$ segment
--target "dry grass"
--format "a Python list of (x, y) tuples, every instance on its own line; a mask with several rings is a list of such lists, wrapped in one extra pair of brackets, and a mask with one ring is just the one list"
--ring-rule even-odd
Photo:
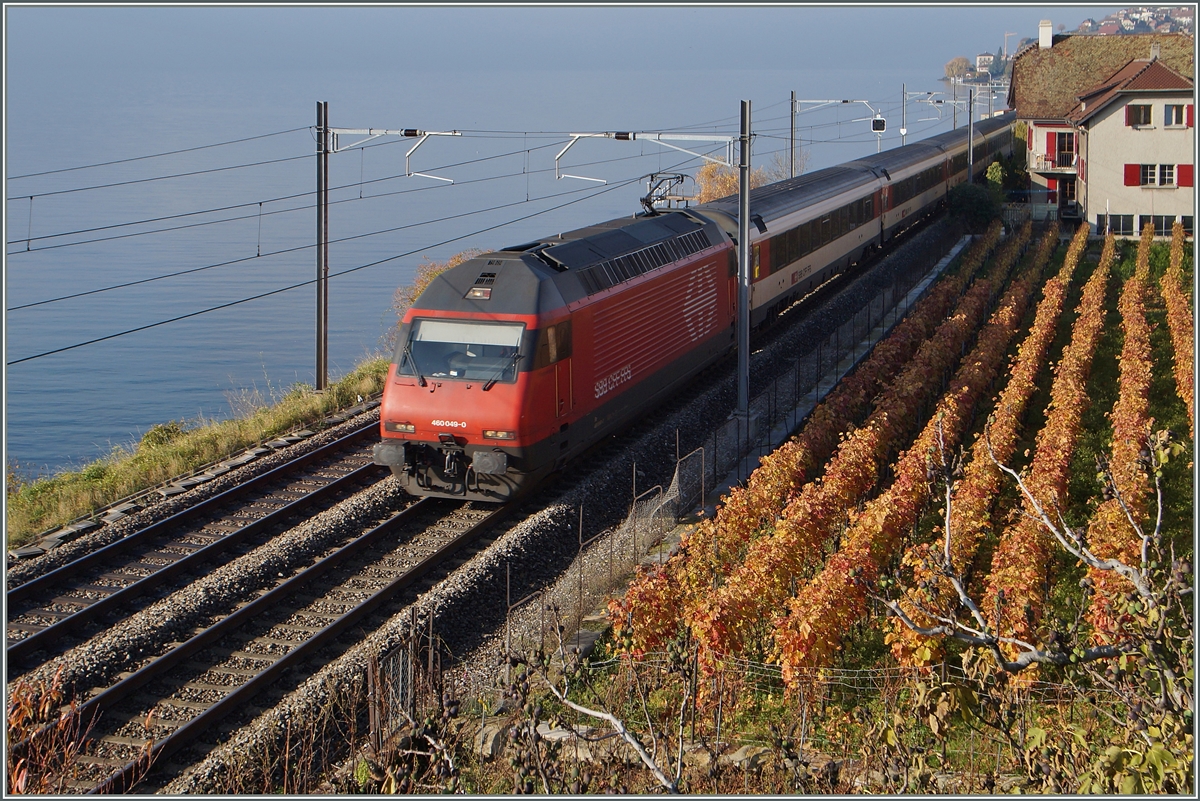
[(228, 398), (236, 416), (221, 422), (198, 421), (193, 424), (174, 421), (152, 427), (133, 448), (122, 447), (76, 471), (65, 471), (51, 477), (23, 479), (12, 465), (8, 466), (6, 487), (7, 505), (6, 534), (8, 548), (18, 547), (37, 538), (41, 533), (92, 513), (116, 501), (179, 476), (300, 427), (310, 425), (334, 411), (356, 404), (359, 396), (368, 397), (381, 391), (390, 360), (381, 356), (364, 362), (320, 395), (303, 384), (265, 398), (257, 388)]

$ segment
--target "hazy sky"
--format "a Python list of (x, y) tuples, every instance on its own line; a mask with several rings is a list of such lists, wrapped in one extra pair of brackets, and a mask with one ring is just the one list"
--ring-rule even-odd
[(725, 59), (731, 69), (775, 68), (791, 60), (848, 62), (879, 69), (902, 67), (933, 54), (944, 62), (956, 55), (992, 51), (1003, 45), (1003, 32), (1015, 32), (1007, 44), (1013, 48), (1022, 36), (1036, 36), (1039, 19), (1049, 19), (1070, 29), (1087, 17), (1099, 18), (1120, 6), (858, 4), (752, 7), (744, 5), (701, 6), (680, 4), (667, 7), (304, 7), (7, 7), (6, 60), (18, 79), (29, 70), (103, 70), (116, 68), (273, 70), (310, 68), (322, 63), (399, 64), (410, 70), (517, 68), (548, 70), (604, 67), (684, 68), (696, 60)]

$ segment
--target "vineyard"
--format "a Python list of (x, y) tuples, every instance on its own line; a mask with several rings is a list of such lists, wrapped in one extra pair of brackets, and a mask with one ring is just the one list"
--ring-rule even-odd
[[(911, 715), (860, 722), (860, 733), (883, 739), (882, 754), (934, 769), (917, 743), (971, 733), (989, 731), (1012, 769), (1026, 772), (1025, 787), (1053, 791), (1175, 791), (1190, 790), (1192, 745), (1191, 674), (1193, 355), (1191, 246), (1178, 223), (1170, 243), (1155, 242), (1152, 226), (1137, 241), (1091, 240), (1085, 224), (1063, 245), (1055, 228), (1035, 236), (1029, 226), (1002, 235), (998, 222), (807, 419), (801, 430), (687, 533), (668, 560), (641, 571), (609, 609), (617, 651), (637, 661), (665, 651), (693, 666), (693, 705), (761, 705), (764, 685), (729, 672), (728, 664), (744, 659), (776, 669), (783, 700), (807, 717), (839, 696), (833, 678), (847, 670), (916, 670)], [(1089, 710), (1087, 735), (1064, 706), (1028, 708), (1033, 687), (1066, 680)], [(889, 790), (920, 789), (920, 783), (896, 779)], [(724, 693), (728, 685), (739, 685), (754, 701)], [(936, 680), (961, 670), (962, 683)]]

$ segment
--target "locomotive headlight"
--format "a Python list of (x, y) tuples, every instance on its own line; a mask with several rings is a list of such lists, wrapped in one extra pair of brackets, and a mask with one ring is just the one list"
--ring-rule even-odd
[(468, 292), (465, 297), (469, 299), (490, 299), (491, 293), (491, 287), (472, 287)]
[(483, 431), (483, 437), (486, 439), (509, 440), (514, 440), (516, 435), (516, 431), (509, 431), (487, 429)]
[(390, 432), (411, 434), (415, 433), (415, 425), (410, 423), (402, 423), (390, 421), (385, 421), (384, 426), (385, 430)]

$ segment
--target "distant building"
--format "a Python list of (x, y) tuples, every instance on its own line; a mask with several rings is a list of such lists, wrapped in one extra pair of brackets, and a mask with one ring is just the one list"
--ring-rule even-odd
[(1121, 32), (1121, 27), (1119, 23), (1115, 22), (1105, 22), (1099, 26), (1097, 33), (1101, 35), (1114, 35)]
[[(1149, 60), (1154, 46), (1160, 65), (1183, 77), (1194, 74), (1194, 40), (1183, 33), (1109, 36), (1053, 34), (1050, 20), (1040, 24), (1039, 39), (1014, 55), (1008, 105), (1027, 126), (1027, 164), (1030, 177), (1030, 202), (1035, 220), (1076, 213), (1095, 223), (1097, 213), (1104, 213), (1101, 193), (1110, 191), (1103, 175), (1117, 176), (1112, 180), (1124, 181), (1124, 164), (1131, 159), (1116, 155), (1104, 144), (1113, 133), (1108, 118), (1087, 113), (1097, 110), (1095, 97), (1099, 87), (1116, 85), (1118, 76), (1135, 59)], [(1112, 214), (1151, 216), (1166, 214), (1159, 202), (1168, 192), (1128, 192), (1120, 190), (1121, 202), (1133, 205), (1117, 210), (1109, 199)], [(1084, 154), (1085, 169), (1090, 175), (1089, 198), (1080, 196), (1079, 140), (1084, 133), (1090, 133), (1091, 158)], [(1138, 128), (1139, 138), (1125, 143), (1140, 146), (1167, 136), (1175, 144), (1180, 130)], [(1105, 100), (1106, 109), (1116, 102), (1128, 104), (1128, 99), (1144, 89), (1126, 87)], [(1190, 131), (1185, 137), (1189, 155), (1175, 154), (1173, 164), (1192, 164)], [(1081, 104), (1080, 97), (1093, 97), (1087, 109), (1079, 109), (1086, 119), (1069, 118)], [(1158, 114), (1162, 115), (1166, 100), (1159, 100)], [(1185, 215), (1172, 205), (1171, 214)], [(1177, 193), (1191, 200), (1191, 191)]]
[(976, 56), (975, 63), (976, 71), (981, 73), (989, 71), (995, 59), (994, 55), (987, 53), (983, 53)]

